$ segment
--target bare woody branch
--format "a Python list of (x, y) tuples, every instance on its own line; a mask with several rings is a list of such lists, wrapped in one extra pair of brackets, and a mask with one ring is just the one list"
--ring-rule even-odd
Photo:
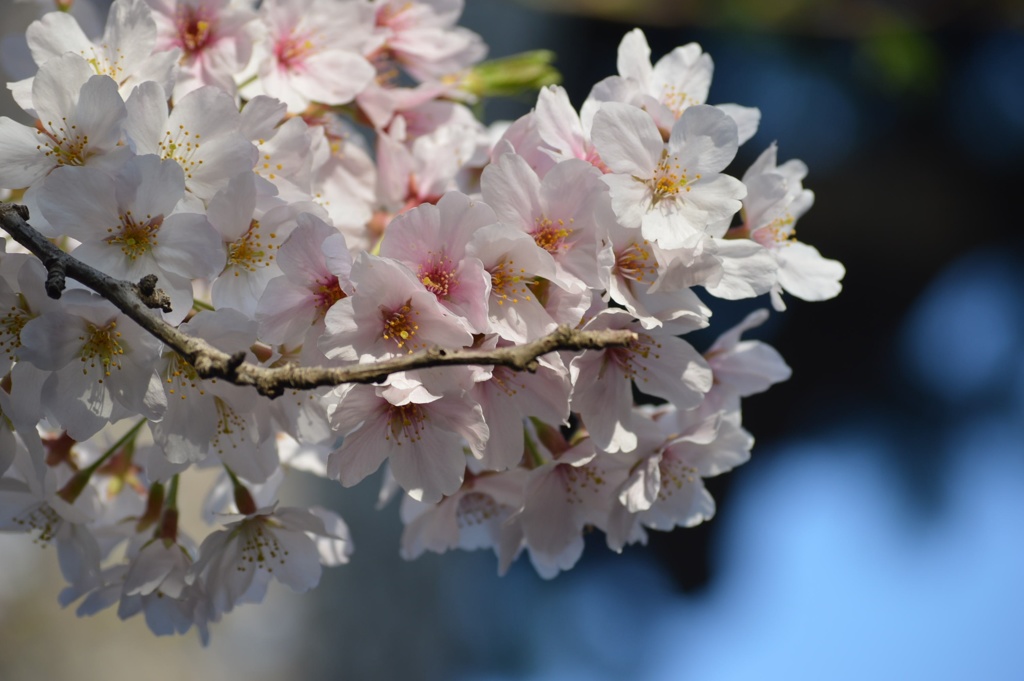
[(490, 350), (433, 348), (396, 358), (371, 363), (340, 367), (264, 367), (245, 361), (245, 352), (225, 353), (199, 338), (187, 335), (164, 321), (153, 309), (170, 310), (169, 298), (156, 286), (156, 276), (148, 275), (136, 284), (114, 278), (79, 261), (56, 246), (28, 224), (28, 208), (20, 205), (0, 203), (0, 226), (18, 242), (41, 260), (48, 272), (46, 290), (50, 298), (60, 298), (67, 277), (79, 282), (108, 300), (126, 315), (193, 365), (201, 379), (218, 378), (238, 385), (253, 386), (263, 395), (275, 397), (290, 389), (300, 390), (351, 383), (373, 383), (383, 380), (392, 373), (434, 367), (458, 365), (486, 365), (501, 366), (520, 371), (536, 371), (539, 356), (558, 350), (580, 350), (627, 346), (637, 338), (635, 333), (623, 330), (581, 331), (562, 326), (546, 336), (524, 344)]

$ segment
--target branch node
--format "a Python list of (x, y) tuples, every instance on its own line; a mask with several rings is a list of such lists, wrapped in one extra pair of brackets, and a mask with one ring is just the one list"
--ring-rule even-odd
[[(55, 258), (45, 260), (44, 264), (47, 270), (47, 278), (45, 284), (45, 289), (49, 297), (53, 299), (60, 299), (66, 284), (66, 270), (63, 262)], [(21, 206), (15, 206), (16, 209)]]
[(238, 369), (242, 364), (245, 361), (246, 355), (244, 351), (238, 351), (230, 356), (226, 364), (226, 371), (228, 375), (227, 378), (231, 379), (238, 376)]
[(133, 285), (133, 289), (143, 303), (150, 308), (158, 308), (167, 313), (172, 311), (171, 299), (168, 295), (156, 286), (158, 278), (153, 274), (147, 274), (140, 279), (138, 283)]

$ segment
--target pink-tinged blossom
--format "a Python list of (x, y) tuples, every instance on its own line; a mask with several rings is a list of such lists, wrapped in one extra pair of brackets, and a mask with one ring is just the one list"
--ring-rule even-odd
[(301, 213), (296, 220), (297, 226), (278, 251), (277, 262), (283, 275), (269, 281), (256, 309), (256, 318), (259, 323), (259, 336), (263, 341), (274, 345), (283, 343), (302, 344), (307, 332), (313, 332), (314, 338), (323, 332), (323, 320), (328, 310), (338, 301), (347, 296), (346, 289), (352, 290), (349, 281), (352, 261), (343, 236), (332, 226), (309, 213)]
[[(208, 626), (211, 614), (205, 597), (199, 585), (186, 585), (177, 597), (171, 597), (159, 587), (144, 594), (137, 591), (138, 587), (133, 585), (132, 594), (126, 593), (126, 579), (133, 565), (126, 563), (118, 563), (102, 569), (96, 579), (72, 595), (68, 603), (78, 597), (85, 596), (75, 613), (80, 617), (94, 615), (116, 604), (118, 617), (124, 621), (142, 612), (148, 627), (154, 635), (161, 636), (186, 633), (193, 625), (197, 628), (201, 642), (205, 645), (209, 642)], [(191, 565), (191, 560), (178, 545), (172, 544), (165, 554), (167, 561), (177, 561)], [(180, 565), (171, 564), (172, 570), (166, 575), (165, 582), (169, 591), (174, 591), (179, 577)], [(181, 558), (172, 552), (177, 550)]]
[(488, 310), (491, 329), (502, 338), (514, 342), (525, 342), (552, 332), (558, 324), (543, 306), (530, 286), (539, 278), (556, 281), (556, 266), (549, 253), (539, 247), (531, 236), (523, 232), (498, 224), (479, 229), (468, 244), (467, 252), (479, 259), (490, 279)]
[(360, 54), (373, 21), (368, 4), (353, 2), (336, 3), (325, 0), (269, 0), (261, 5), (260, 18), (266, 29), (267, 35), (257, 49), (259, 85), (263, 93), (281, 100), (293, 114), (301, 112), (314, 102), (330, 105), (339, 105), (349, 103), (376, 75), (375, 68)]
[(534, 112), (538, 135), (547, 148), (543, 150), (557, 162), (571, 158), (581, 159), (593, 165), (603, 172), (608, 171), (590, 138), (590, 126), (591, 120), (583, 121), (572, 105), (564, 88), (554, 85), (542, 89), (539, 93), (536, 108)]
[[(635, 29), (625, 35), (619, 46), (617, 64), (619, 75), (606, 78), (594, 86), (583, 108), (583, 118), (589, 118), (602, 102), (623, 102), (644, 110), (650, 115), (665, 138), (669, 136), (675, 122), (689, 107), (706, 104), (713, 73), (713, 59), (695, 42), (676, 48), (652, 66), (650, 48), (642, 31)], [(740, 145), (756, 133), (760, 118), (759, 109), (731, 104), (716, 106), (736, 122)]]
[(481, 462), (483, 469), (500, 471), (512, 468), (519, 464), (524, 455), (524, 418), (533, 417), (564, 425), (568, 423), (571, 387), (568, 371), (556, 353), (538, 359), (538, 369), (534, 372), (516, 372), (505, 367), (494, 367), (489, 371), (490, 377), (486, 380), (476, 382), (469, 395), (479, 404), (491, 434)]
[(492, 163), (497, 161), (503, 154), (513, 153), (523, 157), (529, 166), (542, 179), (546, 174), (557, 162), (553, 155), (552, 150), (540, 137), (537, 121), (536, 110), (522, 116), (511, 124), (502, 132), (500, 137), (493, 145), (490, 151), (489, 158)]
[(317, 585), (324, 565), (332, 566), (346, 563), (351, 552), (351, 543), (347, 527), (340, 517), (330, 511), (317, 507), (306, 509), (274, 506), (262, 508), (207, 536), (200, 547), (199, 557), (188, 572), (187, 582), (200, 582), (210, 600), (214, 619), (231, 610), (238, 604), (262, 599), (269, 581), (275, 579), (297, 592), (305, 592)]
[(157, 32), (155, 50), (180, 50), (179, 68), (172, 98), (178, 100), (190, 92), (204, 85), (213, 85), (229, 93), (235, 92), (235, 76), (247, 66), (251, 58), (256, 30), (253, 23), (256, 13), (243, 0), (146, 0), (152, 10)]
[[(166, 349), (155, 364), (167, 404), (163, 420), (150, 424), (154, 439), (171, 463), (200, 462), (212, 452), (231, 464), (238, 474), (250, 481), (263, 482), (277, 464), (272, 447), (266, 441), (269, 434), (259, 430), (257, 417), (249, 412), (260, 411), (249, 392), (220, 382), (200, 379), (192, 365), (174, 351)], [(215, 311), (201, 311), (180, 327), (183, 332), (203, 339), (225, 352), (232, 353), (245, 350), (255, 342), (256, 323), (235, 310), (225, 308)]]
[(573, 359), (570, 368), (573, 384), (572, 409), (579, 413), (596, 446), (609, 452), (630, 451), (638, 444), (631, 422), (633, 401), (633, 383), (643, 393), (662, 398), (685, 410), (698, 407), (712, 386), (712, 372), (704, 358), (685, 341), (672, 335), (674, 330), (666, 327), (646, 330), (626, 312), (618, 309), (609, 309), (600, 313), (584, 326), (583, 330), (628, 329), (637, 333), (638, 339), (625, 348), (611, 348), (599, 351), (587, 350)]
[(480, 260), (467, 253), (467, 245), (475, 233), (482, 227), (496, 223), (496, 217), (489, 206), (457, 192), (448, 192), (435, 205), (423, 204), (395, 218), (389, 225), (380, 246), (380, 255), (403, 263), (452, 315), (472, 333), (485, 333), (488, 329), (488, 298), (492, 281)]
[(311, 128), (303, 118), (287, 116), (287, 108), (281, 101), (261, 95), (247, 102), (241, 112), (239, 123), (239, 130), (245, 138), (251, 141), (258, 150), (258, 159), (253, 169), (256, 174), (260, 193), (275, 196), (285, 201), (309, 201), (311, 190), (312, 148), (313, 136)]
[(73, 468), (62, 460), (49, 465), (44, 462), (48, 454), (37, 434), (34, 438), (17, 438), (12, 467), (0, 479), (0, 532), (23, 533), (31, 536), (35, 544), (55, 546), (61, 572), (69, 584), (59, 598), (64, 606), (68, 603), (67, 594), (89, 588), (99, 575), (102, 551), (90, 525), (100, 514), (102, 505), (95, 488), (87, 483), (73, 500), (64, 499), (60, 492), (75, 474)]
[(371, 57), (378, 65), (378, 70), (386, 70), (391, 60), (400, 64), (405, 71), (420, 81), (434, 80), (467, 68), (479, 61), (486, 55), (487, 49), (479, 35), (456, 24), (463, 8), (463, 0), (374, 0), (376, 26), (374, 43), (379, 43)]
[(330, 455), (327, 472), (348, 488), (376, 471), (386, 459), (396, 481), (413, 499), (432, 504), (459, 489), (464, 479), (467, 455), (464, 446), (477, 458), (481, 456), (489, 435), (480, 406), (463, 397), (453, 395), (437, 396), (428, 392), (415, 381), (396, 381), (396, 385), (377, 386), (349, 385), (336, 390), (338, 401), (329, 408), (333, 427), (345, 436), (341, 447)]
[(170, 323), (180, 322), (192, 306), (192, 279), (212, 276), (224, 267), (225, 253), (220, 238), (204, 216), (196, 213), (172, 213), (186, 191), (182, 169), (172, 161), (162, 161), (154, 155), (130, 157), (113, 175), (84, 168), (61, 168), (51, 174), (40, 189), (43, 214), (53, 227), (83, 242), (73, 252), (75, 257), (115, 277), (135, 281), (148, 274), (157, 274), (161, 288), (170, 296), (173, 311), (165, 314)]
[(276, 262), (277, 251), (294, 229), (298, 214), (304, 210), (317, 210), (313, 204), (288, 205), (258, 196), (254, 176), (250, 171), (231, 178), (226, 188), (217, 193), (209, 203), (206, 216), (225, 242), (227, 255), (225, 268), (213, 282), (210, 296), (216, 308), (231, 307), (252, 317), (268, 282), (282, 273)]
[[(703, 283), (708, 276), (714, 276), (719, 269), (717, 261), (687, 262), (673, 258), (671, 253), (664, 251), (655, 244), (645, 239), (634, 229), (627, 229), (616, 223), (608, 229), (608, 240), (613, 256), (613, 265), (606, 271), (607, 281), (604, 285), (607, 297), (624, 307), (648, 330), (669, 322), (676, 333), (683, 333), (707, 326), (711, 311), (689, 288), (694, 285)], [(685, 274), (688, 280), (684, 284), (657, 290), (657, 285)]]
[(407, 496), (402, 499), (401, 515), (404, 526), (401, 542), (401, 556), (407, 560), (413, 560), (427, 551), (442, 553), (455, 548), (466, 550), (493, 549), (499, 560), (499, 574), (504, 574), (521, 549), (522, 531), (520, 524), (505, 522), (522, 507), (527, 470), (518, 468), (501, 473), (468, 474), (459, 490), (435, 504), (426, 504)]
[(740, 209), (746, 190), (741, 181), (720, 172), (731, 162), (738, 148), (735, 123), (718, 109), (704, 105), (689, 107), (674, 125), (668, 143), (664, 142), (653, 122), (641, 109), (618, 103), (607, 103), (595, 114), (593, 128), (594, 143), (611, 172), (602, 177), (610, 188), (612, 208), (620, 222), (627, 227), (640, 228), (644, 238), (666, 249), (695, 247), (705, 235), (720, 237), (728, 225), (727, 220)]
[(362, 253), (356, 259), (350, 272), (355, 294), (336, 303), (326, 314), (326, 332), (318, 344), (328, 358), (346, 361), (368, 361), (407, 354), (434, 345), (451, 348), (461, 348), (472, 344), (472, 335), (458, 319), (439, 304), (436, 295), (425, 287), (412, 271), (397, 261)]
[(186, 188), (196, 200), (191, 201), (198, 211), (218, 192), (226, 187), (230, 179), (240, 173), (252, 170), (257, 157), (256, 149), (240, 132), (240, 115), (232, 97), (214, 86), (205, 86), (193, 91), (176, 103), (169, 113), (166, 99), (155, 85), (147, 83), (140, 86), (127, 101), (128, 115), (126, 135), (137, 154), (153, 154), (176, 162), (183, 168)]
[[(144, 545), (127, 565), (122, 575), (114, 571), (108, 572), (107, 579), (113, 588), (120, 586), (118, 616), (123, 620), (141, 612), (150, 630), (157, 636), (184, 634), (195, 625), (204, 644), (208, 642), (207, 626), (209, 614), (204, 602), (205, 595), (199, 586), (186, 583), (197, 549), (179, 533), (179, 541), (157, 538)], [(91, 603), (88, 597), (77, 614), (81, 615), (95, 611), (100, 604), (94, 596)], [(119, 585), (118, 577), (124, 580)]]
[[(95, 74), (110, 76), (117, 84), (121, 96), (126, 99), (138, 84), (153, 80), (170, 97), (180, 53), (177, 49), (166, 51), (156, 51), (157, 28), (150, 9), (145, 0), (117, 0), (111, 6), (103, 36), (95, 43), (88, 38), (73, 17), (63, 12), (51, 12), (29, 26), (27, 36), (33, 59), (40, 67), (50, 60), (61, 57), (70, 51), (88, 62)], [(12, 92), (20, 105), (28, 111), (33, 105), (27, 96), (33, 87), (31, 78), (12, 85)]]
[(740, 398), (766, 391), (771, 385), (790, 379), (791, 370), (777, 351), (766, 343), (756, 340), (740, 340), (743, 333), (764, 323), (769, 317), (768, 309), (760, 309), (751, 313), (737, 325), (723, 333), (704, 354), (714, 376), (714, 384), (701, 411), (708, 413), (721, 410), (739, 413)]
[(483, 129), (480, 125), (465, 125), (458, 123), (443, 125), (428, 134), (411, 139), (408, 134), (404, 118), (400, 116), (395, 118), (388, 130), (378, 134), (377, 145), (378, 178), (377, 197), (382, 209), (388, 213), (395, 214), (424, 203), (434, 203), (447, 191), (460, 189), (459, 180), (468, 162), (476, 155)]
[(552, 458), (528, 473), (522, 510), (507, 522), (520, 523), (531, 562), (541, 577), (551, 579), (561, 571), (571, 569), (581, 556), (584, 546), (584, 527), (591, 526), (604, 529), (615, 500), (616, 490), (625, 478), (626, 468), (608, 455), (598, 452), (590, 438), (584, 438), (581, 442)]
[(813, 204), (814, 196), (811, 190), (803, 188), (802, 181), (808, 172), (804, 162), (795, 159), (776, 166), (777, 147), (773, 143), (755, 162), (742, 178), (749, 190), (744, 202), (744, 223), (729, 235), (745, 236), (767, 249), (778, 265), (777, 280), (771, 290), (772, 303), (776, 310), (784, 310), (783, 291), (807, 301), (818, 301), (833, 298), (841, 291), (845, 269), (840, 262), (822, 257), (816, 248), (797, 240), (795, 226), (797, 221)]
[(153, 369), (160, 343), (106, 301), (85, 291), (71, 290), (64, 293), (64, 303), (60, 309), (47, 312), (27, 323), (22, 331), (21, 358), (50, 373), (42, 388), (43, 406), (74, 439), (82, 441), (97, 433), (107, 422), (133, 414), (141, 414), (158, 421), (167, 405)]
[(0, 186), (15, 189), (31, 186), (56, 168), (64, 166), (102, 166), (121, 141), (126, 114), (125, 104), (118, 93), (116, 83), (107, 76), (96, 75), (83, 59), (71, 53), (49, 61), (42, 67), (32, 83), (31, 95), (34, 112), (38, 119), (35, 127), (25, 126), (6, 117), (0, 118), (0, 154), (4, 160), (0, 167)]
[(753, 438), (734, 421), (723, 417), (722, 412), (704, 415), (695, 411), (679, 411), (670, 404), (653, 410), (648, 410), (634, 418), (641, 443), (630, 458), (629, 476), (617, 491), (620, 504), (613, 510), (607, 533), (608, 547), (620, 552), (626, 543), (647, 541), (642, 527), (668, 532), (678, 526), (691, 527), (711, 518), (715, 511), (715, 502), (704, 486), (703, 479), (727, 472), (749, 459)]
[(18, 253), (5, 254), (0, 243), (0, 375), (7, 375), (19, 358), (19, 351), (22, 346), (21, 332), (27, 322), (45, 311), (59, 307), (59, 303), (45, 294), (46, 269), (36, 256)]
[(523, 158), (513, 154), (505, 154), (485, 169), (481, 179), (481, 188), (484, 201), (493, 208), (502, 224), (529, 234), (538, 246), (550, 254), (556, 265), (555, 282), (564, 287), (579, 290), (600, 286), (598, 267), (598, 245), (613, 218), (603, 210), (598, 195), (606, 191), (600, 180), (601, 174), (589, 164), (574, 158), (558, 163), (541, 180)]
[(311, 191), (314, 201), (326, 211), (332, 223), (345, 235), (349, 248), (355, 252), (371, 249), (379, 238), (379, 234), (372, 234), (368, 228), (376, 202), (377, 169), (364, 141), (356, 130), (338, 117), (328, 116), (322, 119), (306, 120), (311, 126)]

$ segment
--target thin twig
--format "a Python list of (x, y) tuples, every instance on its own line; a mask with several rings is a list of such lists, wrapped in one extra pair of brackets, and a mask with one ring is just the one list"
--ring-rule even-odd
[(263, 396), (278, 397), (286, 390), (300, 390), (351, 383), (372, 383), (381, 381), (392, 373), (433, 367), (459, 365), (486, 365), (501, 366), (520, 371), (536, 371), (539, 356), (558, 350), (583, 350), (625, 346), (636, 340), (636, 333), (624, 330), (581, 331), (562, 326), (546, 336), (524, 344), (487, 350), (433, 348), (386, 360), (344, 367), (303, 367), (291, 365), (269, 368), (244, 361), (245, 352), (229, 354), (219, 350), (200, 338), (187, 335), (165, 321), (150, 308), (170, 311), (169, 299), (156, 285), (156, 276), (148, 275), (136, 284), (114, 278), (85, 264), (61, 250), (28, 224), (29, 215), (26, 207), (0, 202), (0, 226), (18, 242), (41, 260), (48, 270), (46, 289), (51, 298), (60, 298), (66, 276), (78, 281), (109, 301), (149, 333), (171, 348), (194, 366), (199, 377), (222, 379), (238, 385), (254, 386)]

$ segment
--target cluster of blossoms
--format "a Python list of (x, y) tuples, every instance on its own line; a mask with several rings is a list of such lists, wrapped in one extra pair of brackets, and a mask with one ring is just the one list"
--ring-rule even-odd
[[(78, 260), (125, 281), (153, 274), (172, 303), (163, 321), (260, 366), (340, 366), (402, 357), (428, 347), (493, 349), (530, 342), (564, 326), (583, 330), (628, 329), (637, 335), (628, 347), (545, 354), (532, 374), (492, 366), (438, 367), (392, 374), (374, 384), (286, 392), (272, 400), (228, 381), (200, 379), (195, 368), (94, 292), (72, 287), (58, 301), (45, 297), (45, 264), (10, 243), (0, 256), (0, 527), (55, 544), (67, 585), (59, 600), (87, 614), (115, 604), (122, 618), (142, 612), (156, 634), (200, 631), (239, 604), (261, 600), (272, 577), (300, 592), (316, 585), (323, 566), (346, 563), (353, 548), (344, 520), (325, 508), (282, 507), (276, 497), (285, 470), (300, 470), (354, 485), (384, 466), (383, 499), (400, 495), (404, 557), (456, 549), (493, 548), (502, 572), (523, 552), (544, 578), (572, 567), (582, 554), (585, 528), (602, 529), (611, 550), (646, 540), (647, 530), (696, 525), (715, 513), (702, 481), (747, 461), (753, 440), (741, 425), (740, 400), (788, 377), (789, 369), (773, 348), (740, 336), (769, 316), (758, 310), (701, 354), (679, 336), (708, 325), (711, 311), (693, 289), (727, 300), (767, 295), (779, 311), (785, 294), (816, 301), (837, 295), (844, 268), (795, 239), (794, 224), (813, 202), (800, 161), (777, 164), (774, 144), (739, 178), (723, 173), (760, 122), (757, 109), (706, 104), (713, 62), (695, 43), (678, 48), (653, 64), (644, 34), (630, 31), (619, 46), (617, 74), (598, 83), (578, 111), (560, 86), (543, 86), (532, 112), (512, 123), (484, 127), (469, 109), (479, 93), (485, 47), (478, 35), (456, 25), (462, 0), (213, 0), (116, 0), (102, 36), (91, 40), (64, 11), (46, 14), (26, 31), (37, 73), (9, 87), (35, 125), (0, 118), (0, 188), (29, 208), (35, 228)], [(207, 520), (222, 527), (197, 542), (178, 527), (178, 493), (191, 466), (221, 471), (203, 509)]]

